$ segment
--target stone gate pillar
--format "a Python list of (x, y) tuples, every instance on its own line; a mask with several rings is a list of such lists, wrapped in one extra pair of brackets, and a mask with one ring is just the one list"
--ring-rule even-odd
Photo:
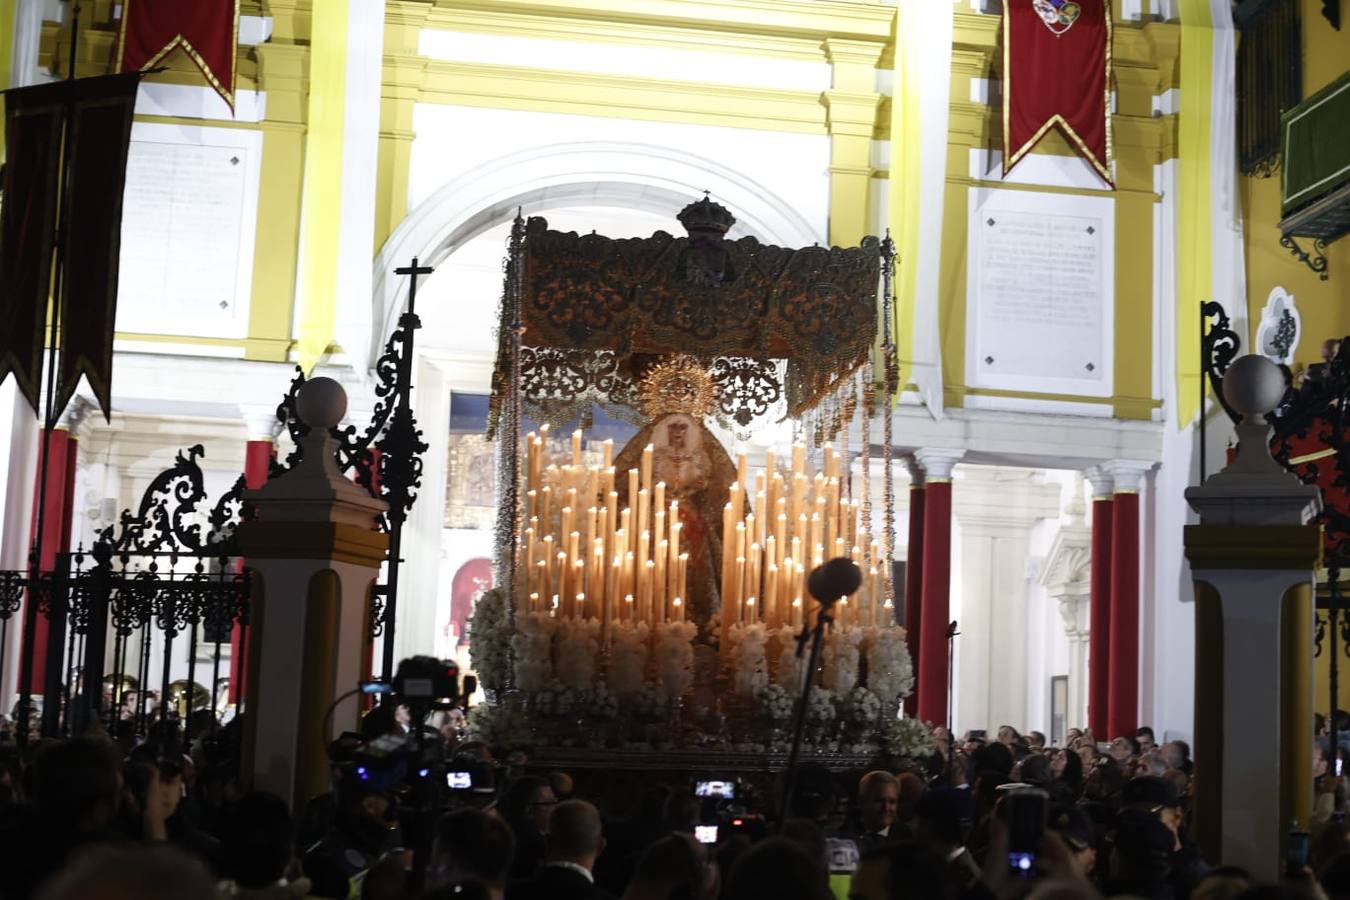
[(335, 458), (336, 443), (328, 431), (345, 415), (347, 400), (341, 385), (330, 378), (312, 378), (298, 393), (297, 414), (311, 430), (299, 443), (304, 456), (293, 469), (244, 495), (257, 510), (257, 519), (239, 526), (239, 544), (254, 578), (249, 640), (243, 757), (244, 777), (255, 789), (271, 791), (291, 801), (294, 809), (329, 787), (326, 750), (330, 736), (357, 726), (358, 696), (337, 699), (357, 687), (364, 675), (361, 656), (369, 637), (369, 592), (387, 555), (388, 535), (371, 530), (370, 521), (387, 507), (340, 474)]
[(1311, 761), (1313, 728), (1311, 663), (1313, 642), (1311, 588), (1321, 546), (1320, 526), (1308, 522), (1321, 506), (1317, 488), (1303, 484), (1271, 458), (1266, 414), (1278, 404), (1285, 387), (1277, 366), (1262, 357), (1246, 356), (1233, 363), (1223, 381), (1224, 397), (1245, 418), (1238, 428), (1238, 452), (1231, 464), (1185, 495), (1202, 522), (1186, 527), (1185, 547), (1196, 587), (1195, 755), (1195, 816), (1200, 847), (1211, 861), (1244, 866), (1260, 881), (1275, 881), (1281, 875), (1285, 836), (1292, 821), (1307, 829), (1312, 800)]

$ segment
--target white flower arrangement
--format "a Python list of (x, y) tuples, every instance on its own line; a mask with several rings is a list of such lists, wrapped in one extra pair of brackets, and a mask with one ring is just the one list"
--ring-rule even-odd
[(626, 623), (612, 623), (610, 654), (607, 677), (610, 690), (619, 697), (629, 697), (642, 689), (648, 652), (648, 636), (649, 632), (647, 623)]
[(832, 691), (817, 686), (813, 686), (808, 697), (806, 712), (806, 721), (810, 724), (817, 726), (827, 725), (834, 722), (836, 715), (836, 705), (835, 696)]
[(651, 721), (658, 721), (665, 717), (667, 706), (667, 693), (663, 686), (654, 681), (646, 681), (636, 697), (634, 703), (634, 708), (639, 717)]
[(594, 619), (573, 619), (561, 621), (555, 642), (555, 676), (574, 693), (587, 694), (591, 691), (595, 677), (595, 663), (598, 645), (599, 621)]
[(881, 699), (877, 695), (867, 688), (859, 685), (852, 690), (845, 699), (843, 705), (843, 715), (846, 722), (855, 727), (864, 727), (876, 722), (881, 712), (883, 704)]
[(697, 633), (697, 626), (689, 622), (667, 622), (655, 626), (653, 655), (654, 669), (657, 683), (662, 686), (671, 699), (681, 697), (693, 684), (693, 668), (694, 660), (692, 642)]
[(603, 720), (612, 720), (618, 717), (619, 709), (618, 698), (610, 692), (605, 681), (601, 680), (596, 683), (594, 691), (590, 699), (589, 710), (590, 714), (594, 719)]
[(880, 698), (888, 711), (894, 711), (899, 700), (912, 692), (914, 685), (914, 677), (911, 658), (906, 642), (906, 630), (898, 625), (871, 629), (867, 649), (868, 673), (868, 687)]
[(576, 695), (567, 685), (555, 678), (533, 695), (534, 707), (537, 712), (545, 717), (563, 716), (571, 712), (576, 702)]
[(797, 642), (798, 630), (786, 626), (778, 629), (779, 645), (779, 663), (775, 683), (780, 686), (791, 696), (797, 696), (802, 692), (804, 660), (797, 655), (798, 646)]
[(931, 755), (935, 746), (932, 730), (926, 723), (914, 718), (887, 719), (882, 728), (882, 743), (887, 753), (895, 757), (911, 759), (919, 759)]
[(520, 708), (513, 704), (500, 704), (481, 704), (471, 709), (468, 719), (467, 737), (471, 740), (480, 740), (494, 748), (508, 747), (531, 743), (531, 732), (528, 719)]
[(510, 636), (507, 618), (507, 595), (504, 589), (495, 588), (482, 592), (477, 598), (466, 627), (470, 638), (470, 662), (481, 686), (486, 690), (498, 692), (505, 688)]
[(733, 691), (741, 697), (754, 697), (770, 683), (766, 653), (768, 634), (764, 625), (757, 622), (747, 625), (734, 625), (730, 630), (733, 635), (732, 661), (733, 669)]
[(531, 693), (541, 690), (553, 676), (552, 663), (552, 641), (559, 621), (544, 613), (525, 613), (517, 616), (517, 631), (511, 642), (515, 655), (515, 687), (524, 692)]
[(780, 724), (787, 722), (792, 716), (794, 704), (793, 697), (779, 684), (768, 684), (759, 693), (757, 698), (760, 710), (764, 717), (773, 723)]
[(859, 629), (845, 629), (836, 627), (830, 630), (823, 655), (823, 684), (839, 696), (846, 696), (858, 682), (860, 655), (859, 646), (864, 633)]

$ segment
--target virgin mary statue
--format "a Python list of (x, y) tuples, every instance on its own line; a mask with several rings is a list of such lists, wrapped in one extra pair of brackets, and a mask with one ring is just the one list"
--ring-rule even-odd
[[(697, 361), (683, 356), (655, 365), (644, 378), (639, 391), (642, 410), (649, 422), (621, 450), (613, 465), (621, 472), (639, 465), (643, 448), (653, 446), (653, 478), (665, 484), (666, 500), (678, 500), (682, 548), (689, 554), (686, 603), (689, 619), (698, 625), (703, 636), (719, 604), (719, 577), (722, 561), (721, 511), (728, 500), (730, 486), (736, 479), (736, 469), (729, 455), (702, 420), (711, 412), (715, 393), (709, 374)], [(631, 505), (636, 499), (627, 497), (627, 483), (619, 481), (620, 505)]]

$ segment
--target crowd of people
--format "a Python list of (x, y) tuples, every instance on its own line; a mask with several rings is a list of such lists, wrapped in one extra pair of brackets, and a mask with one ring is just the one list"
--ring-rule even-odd
[[(958, 742), (941, 728), (933, 755), (898, 768), (844, 774), (810, 761), (800, 767), (789, 798), (774, 775), (737, 782), (730, 773), (539, 772), (519, 753), (498, 759), (487, 745), (462, 741), (457, 719), (426, 727), (417, 742), (424, 761), (428, 745), (441, 763), (417, 770), (374, 771), (339, 740), (330, 756), (331, 789), (296, 810), (276, 795), (243, 790), (238, 762), (242, 719), (223, 725), (197, 716), (188, 735), (173, 718), (158, 722), (130, 749), (97, 729), (76, 739), (0, 746), (0, 897), (4, 900), (288, 900), (305, 897), (429, 900), (458, 897), (498, 900), (830, 900), (981, 900), (1133, 897), (1148, 900), (1299, 898), (1350, 900), (1350, 840), (1342, 816), (1344, 793), (1324, 743), (1314, 761), (1318, 797), (1306, 863), (1279, 885), (1260, 885), (1240, 867), (1209, 868), (1193, 841), (1190, 802), (1193, 767), (1185, 742), (1158, 743), (1148, 727), (1100, 744), (1093, 734), (1071, 730), (1057, 748), (1036, 732), (971, 732)], [(1008, 814), (1018, 796), (1036, 799), (1045, 809), (1024, 868), (1011, 864), (1028, 835)], [(367, 716), (363, 741), (415, 731), (406, 710), (388, 703)]]

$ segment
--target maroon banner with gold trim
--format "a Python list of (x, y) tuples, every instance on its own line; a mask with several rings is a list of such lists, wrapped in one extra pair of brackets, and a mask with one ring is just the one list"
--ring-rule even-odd
[(239, 0), (124, 0), (116, 56), (116, 72), (129, 72), (153, 68), (178, 46), (196, 64), (207, 81), (233, 109), (235, 100), (237, 40), (239, 19)]
[(1110, 0), (1003, 0), (1003, 154), (1005, 174), (1054, 127), (1058, 128), (1108, 185), (1114, 186), (1111, 174), (1112, 140), (1109, 107), (1112, 26)]
[(5, 92), (6, 165), (4, 172), (4, 201), (0, 209), (0, 384), (12, 372), (18, 389), (34, 409), (38, 408), (54, 242), (56, 233), (61, 151), (65, 104), (58, 92), (45, 85)]

